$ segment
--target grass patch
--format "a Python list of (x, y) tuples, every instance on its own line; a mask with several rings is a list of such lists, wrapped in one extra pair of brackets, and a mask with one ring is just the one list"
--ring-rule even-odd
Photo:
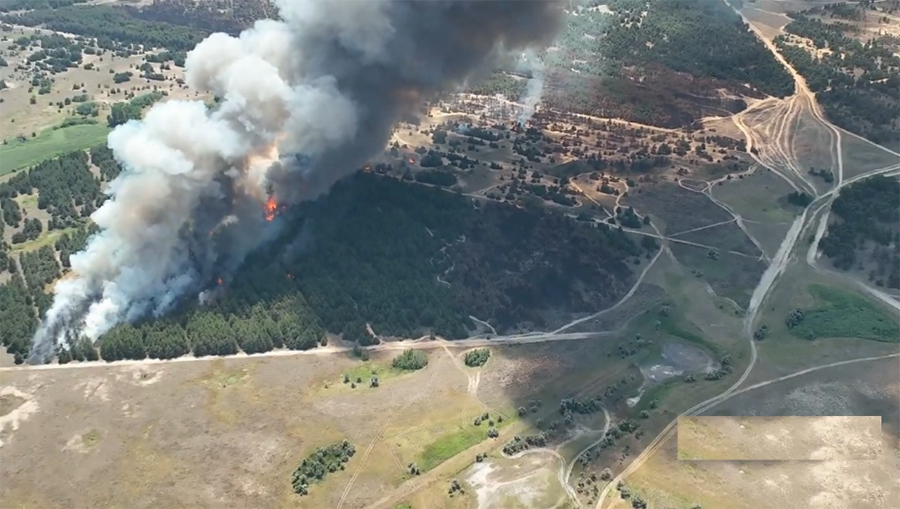
[(15, 138), (7, 140), (7, 144), (0, 146), (0, 176), (7, 174), (74, 150), (82, 150), (103, 143), (110, 131), (109, 127), (104, 124), (82, 124), (65, 127), (58, 127), (42, 131), (39, 136), (21, 141)]
[(10, 413), (27, 401), (25, 399), (14, 395), (4, 395), (0, 397), (0, 416), (4, 416)]
[(56, 241), (60, 239), (65, 234), (71, 234), (76, 231), (79, 227), (72, 227), (59, 230), (54, 230), (50, 231), (44, 230), (37, 239), (14, 245), (11, 251), (13, 253), (21, 253), (34, 251), (48, 245), (54, 245)]
[(21, 208), (37, 208), (38, 198), (37, 192), (36, 194), (20, 195), (13, 199), (13, 200), (17, 202)]
[(441, 437), (427, 446), (420, 456), (417, 464), (423, 472), (430, 470), (463, 451), (479, 443), (487, 438), (487, 427), (473, 427), (467, 427)]
[(349, 378), (351, 382), (356, 382), (357, 379), (361, 379), (363, 384), (368, 384), (373, 376), (377, 376), (380, 381), (410, 372), (399, 368), (395, 368), (390, 365), (368, 361), (365, 361), (342, 373), (342, 378), (345, 373)]
[(99, 442), (100, 436), (100, 432), (96, 430), (92, 430), (82, 435), (82, 439), (85, 446), (90, 447), (94, 446)]
[[(416, 463), (423, 473), (430, 470), (458, 454), (488, 438), (487, 434), (490, 427), (487, 421), (483, 421), (480, 426), (470, 424), (451, 433), (445, 434), (426, 446), (422, 453), (418, 457)], [(504, 414), (502, 422), (496, 422), (497, 412), (491, 412), (490, 417), (495, 420), (494, 428), (501, 430), (516, 420)]]
[(847, 337), (887, 342), (900, 342), (900, 328), (895, 320), (864, 298), (835, 288), (821, 285), (810, 285), (809, 292), (814, 297), (817, 307), (810, 310), (804, 310), (804, 317), (801, 323), (789, 329), (791, 335), (806, 339)]

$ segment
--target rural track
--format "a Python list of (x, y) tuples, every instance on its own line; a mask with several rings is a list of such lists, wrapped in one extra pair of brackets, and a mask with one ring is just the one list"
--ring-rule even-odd
[[(566, 492), (567, 496), (575, 503), (577, 507), (581, 507), (577, 497), (575, 490), (571, 488), (566, 481), (566, 467), (567, 463), (564, 457), (555, 449), (543, 447), (523, 450), (511, 456), (501, 453), (505, 457), (511, 459), (516, 459), (529, 454), (548, 454), (557, 459), (559, 463), (559, 467), (557, 471), (557, 479)], [(520, 478), (510, 482), (515, 482), (521, 480)]]
[(571, 488), (570, 483), (572, 473), (575, 466), (580, 457), (599, 444), (606, 436), (611, 424), (611, 417), (608, 411), (605, 407), (601, 407), (605, 417), (605, 424), (603, 429), (599, 438), (585, 447), (574, 456), (572, 460), (568, 463), (563, 481), (563, 486), (567, 492), (575, 495), (573, 499), (578, 507), (582, 507), (581, 503), (573, 489)]
[[(893, 353), (884, 355), (846, 360), (808, 368), (786, 375), (749, 386), (740, 390), (731, 392), (725, 395), (721, 394), (708, 399), (681, 413), (678, 417), (698, 415), (735, 396), (790, 379), (821, 370), (850, 364), (874, 361), (900, 357), (900, 353)], [(601, 493), (595, 509), (602, 509), (603, 504), (610, 491), (622, 480), (643, 465), (664, 443), (666, 439), (670, 438), (677, 425), (677, 418), (667, 426), (625, 470), (610, 481)]]
[[(740, 378), (725, 391), (696, 405), (681, 413), (679, 417), (699, 414), (729, 399), (735, 395), (819, 370), (854, 363), (883, 359), (900, 356), (896, 354), (847, 360), (805, 369), (791, 374), (737, 390), (746, 380), (754, 367), (758, 357), (755, 341), (752, 335), (753, 323), (761, 305), (790, 261), (799, 236), (809, 225), (806, 221), (808, 213), (819, 200), (828, 200), (810, 216), (815, 219), (816, 214), (830, 205), (842, 187), (859, 180), (899, 169), (900, 165), (894, 165), (864, 173), (847, 180), (843, 179), (843, 159), (841, 147), (841, 132), (824, 118), (805, 81), (777, 50), (772, 42), (765, 38), (739, 11), (735, 9), (749, 27), (790, 73), (794, 79), (796, 88), (794, 96), (783, 101), (788, 113), (781, 118), (777, 130), (775, 152), (781, 156), (781, 161), (765, 161), (763, 157), (754, 156), (758, 163), (770, 169), (790, 183), (795, 190), (799, 190), (793, 180), (779, 171), (778, 167), (784, 165), (807, 187), (811, 188), (814, 200), (793, 223), (774, 258), (754, 290), (744, 321), (744, 334), (751, 346), (751, 360)], [(797, 115), (799, 96), (810, 105), (810, 112), (818, 121), (828, 128), (832, 136), (832, 158), (837, 164), (837, 184), (829, 191), (820, 195), (815, 188), (803, 175), (793, 155), (789, 126)], [(610, 492), (619, 482), (642, 466), (672, 434), (677, 424), (677, 417), (620, 473), (609, 482), (601, 493), (595, 507), (601, 509)], [(827, 226), (827, 213), (821, 218), (813, 245), (807, 251), (806, 260), (814, 269), (817, 246)], [(756, 139), (753, 132), (743, 122), (743, 117), (751, 108), (732, 117), (735, 123), (747, 138), (748, 154)], [(894, 307), (900, 309), (900, 303), (894, 302)]]

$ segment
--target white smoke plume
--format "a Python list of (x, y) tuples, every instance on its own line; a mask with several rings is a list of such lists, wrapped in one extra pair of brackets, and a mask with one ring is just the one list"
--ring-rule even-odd
[(185, 296), (196, 296), (216, 278), (229, 276), (252, 249), (277, 232), (277, 221), (268, 223), (267, 199), (286, 205), (318, 196), (384, 148), (396, 122), (442, 91), (452, 89), (474, 73), (490, 67), (498, 56), (549, 44), (563, 14), (559, 0), (452, 0), (276, 0), (281, 20), (261, 20), (237, 37), (214, 33), (188, 54), (185, 66), (186, 83), (193, 89), (211, 92), (221, 100), (214, 109), (198, 101), (170, 101), (153, 106), (142, 121), (131, 121), (113, 130), (107, 142), (124, 171), (108, 187), (109, 200), (90, 217), (100, 228), (85, 250), (70, 257), (74, 275), (56, 284), (54, 300), (33, 340), (29, 362), (44, 362), (52, 357), (55, 345), (63, 345), (83, 335), (94, 341), (118, 323), (167, 312)]
[(531, 119), (543, 95), (545, 79), (544, 67), (543, 63), (533, 50), (528, 50), (522, 54), (522, 58), (518, 61), (517, 70), (530, 72), (531, 76), (527, 81), (525, 93), (520, 100), (524, 105), (523, 109), (520, 113), (518, 119), (518, 123), (523, 126)]

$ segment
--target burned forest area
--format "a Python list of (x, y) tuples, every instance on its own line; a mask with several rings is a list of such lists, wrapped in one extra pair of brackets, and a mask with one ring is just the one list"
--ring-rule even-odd
[[(454, 192), (360, 171), (319, 200), (298, 206), (278, 216), (284, 226), (279, 238), (251, 255), (233, 278), (215, 289), (213, 300), (203, 305), (186, 298), (177, 312), (162, 320), (150, 319), (118, 325), (100, 339), (100, 356), (105, 360), (179, 357), (193, 351), (194, 355), (230, 355), (238, 352), (257, 353), (277, 348), (308, 349), (327, 342), (326, 332), (365, 346), (379, 342), (379, 338), (412, 338), (433, 334), (452, 339), (467, 338), (475, 327), (469, 316), (491, 323), (498, 333), (520, 332), (559, 325), (549, 318), (596, 311), (617, 302), (635, 282), (633, 267), (649, 254), (620, 229), (597, 223), (580, 221), (539, 205), (526, 206), (465, 197)], [(23, 358), (37, 319), (30, 305), (10, 306), (4, 316), (11, 354)], [(4, 284), (7, 300), (43, 302), (42, 285)], [(97, 355), (86, 342), (61, 355), (60, 361), (96, 359)], [(45, 260), (53, 266), (52, 251), (48, 247)], [(26, 281), (35, 272), (24, 266)]]
[(430, 332), (453, 339), (466, 337), (471, 327), (470, 314), (489, 323), (502, 333), (546, 327), (546, 311), (577, 313), (591, 312), (616, 302), (636, 280), (630, 265), (638, 262), (644, 251), (620, 230), (581, 222), (541, 207), (526, 207), (469, 198), (443, 190), (405, 182), (398, 179), (360, 172), (349, 180), (339, 183), (327, 197), (293, 210), (283, 237), (250, 259), (227, 293), (247, 301), (237, 309), (252, 304), (252, 294), (265, 295), (272, 279), (288, 282), (284, 290), (300, 292), (328, 331), (367, 345), (374, 341), (365, 325), (377, 336), (417, 337)]

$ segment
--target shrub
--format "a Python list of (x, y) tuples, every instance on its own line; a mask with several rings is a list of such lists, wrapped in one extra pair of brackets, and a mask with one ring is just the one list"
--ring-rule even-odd
[(424, 352), (411, 349), (408, 349), (393, 359), (392, 364), (394, 368), (410, 371), (418, 370), (424, 368), (428, 363), (427, 357)]

